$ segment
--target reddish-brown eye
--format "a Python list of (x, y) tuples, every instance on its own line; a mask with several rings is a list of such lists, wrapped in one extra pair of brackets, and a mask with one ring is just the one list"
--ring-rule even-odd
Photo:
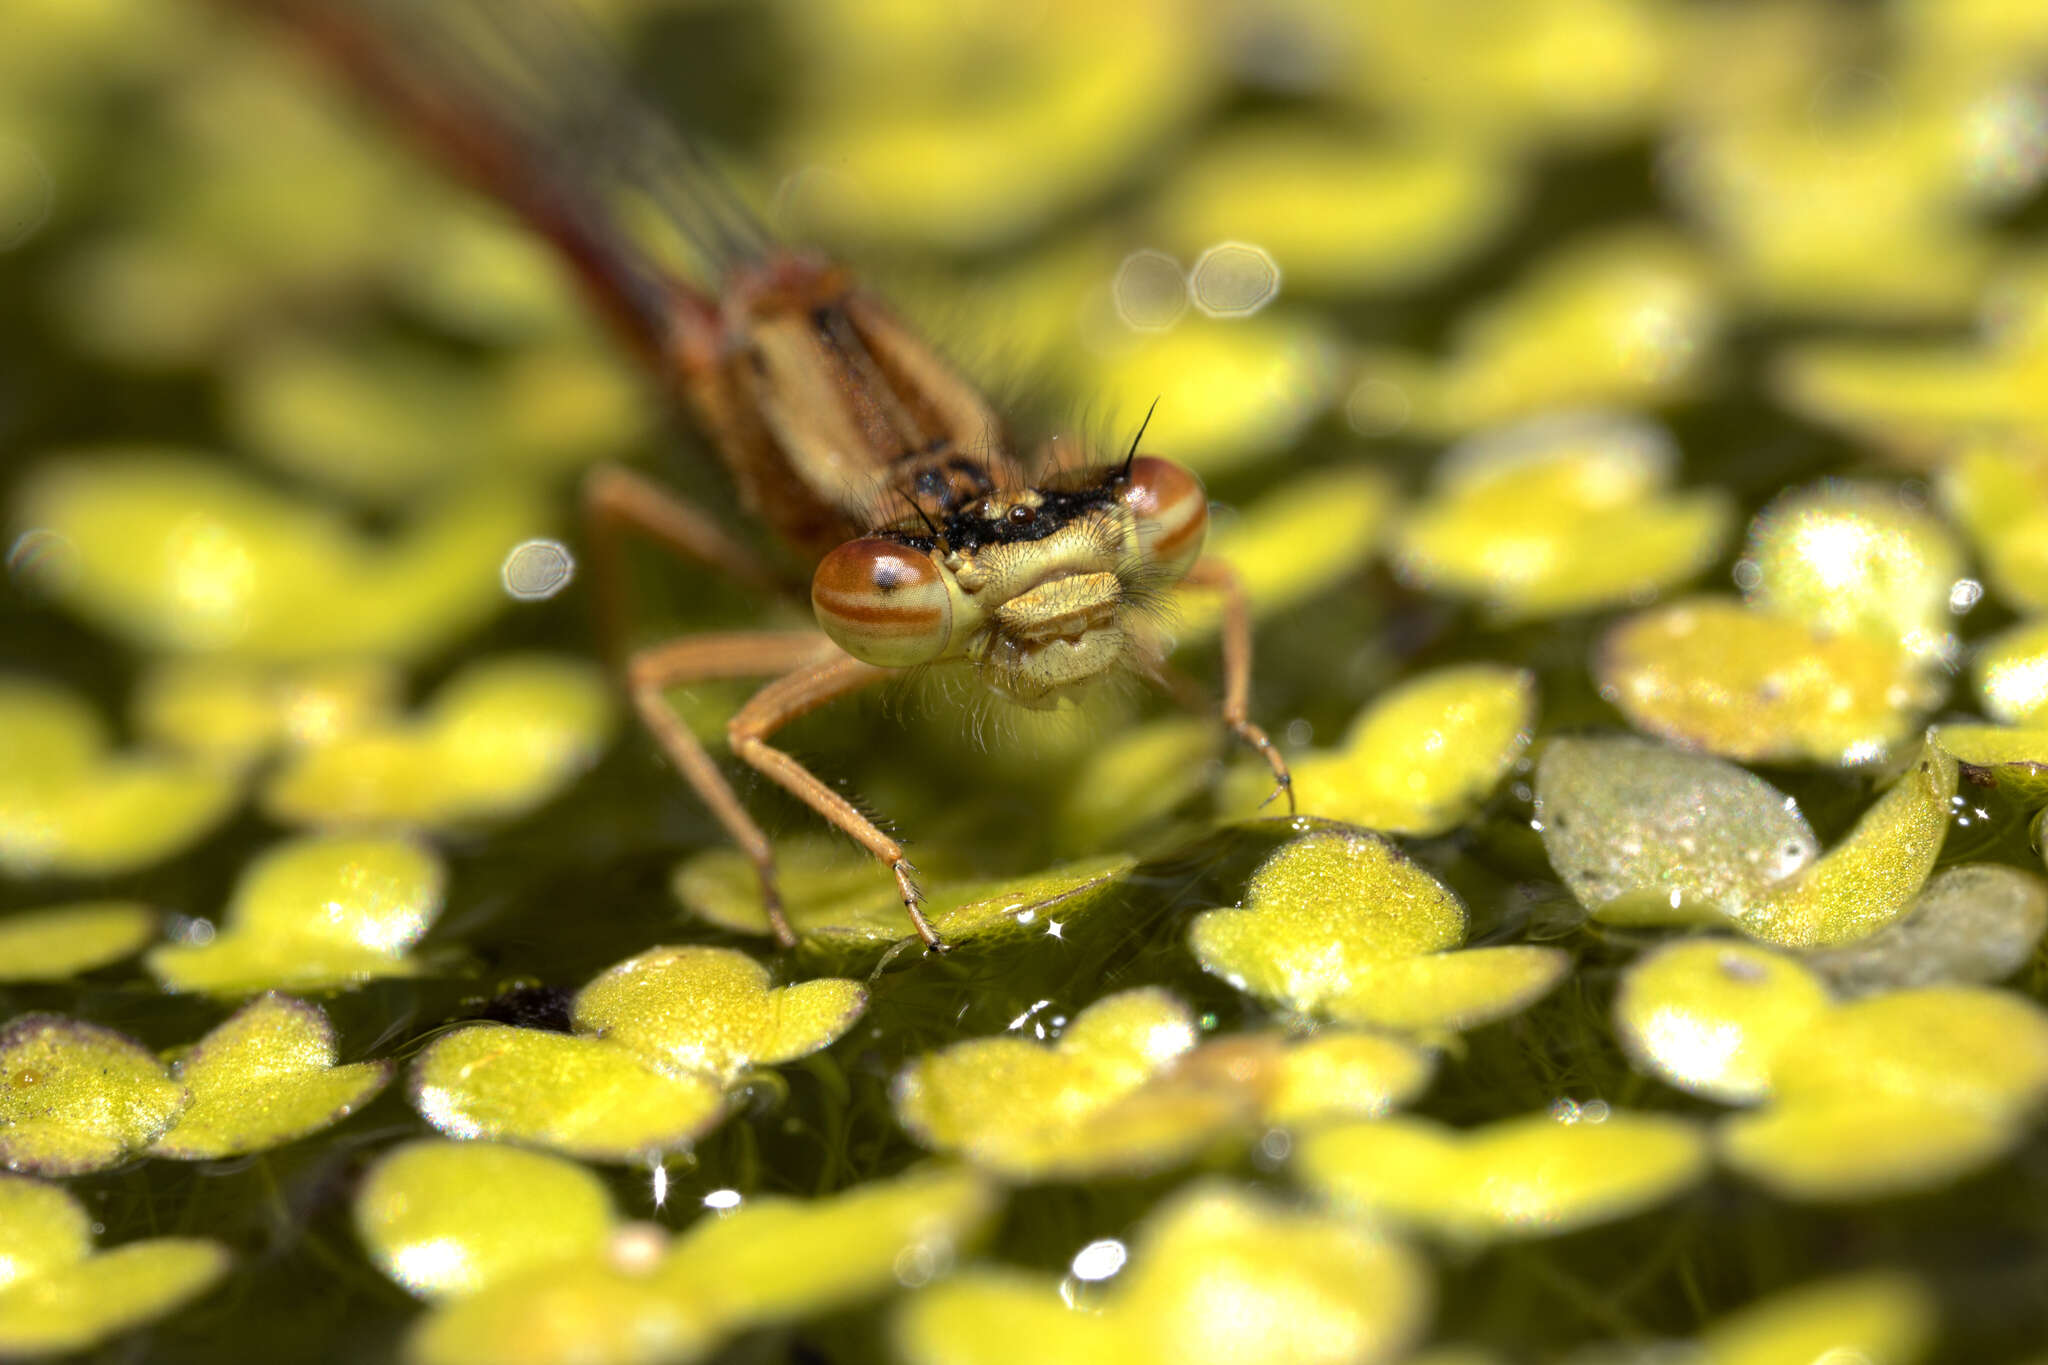
[(843, 543), (826, 555), (813, 574), (812, 599), (816, 620), (829, 637), (854, 658), (882, 667), (908, 667), (938, 659), (949, 642), (952, 623), (951, 599), (943, 572), (928, 554), (886, 539), (866, 538)]
[(1122, 495), (1137, 521), (1140, 546), (1148, 560), (1167, 569), (1176, 578), (1186, 573), (1201, 552), (1207, 527), (1207, 500), (1205, 486), (1193, 472), (1171, 461), (1141, 456), (1133, 461)]

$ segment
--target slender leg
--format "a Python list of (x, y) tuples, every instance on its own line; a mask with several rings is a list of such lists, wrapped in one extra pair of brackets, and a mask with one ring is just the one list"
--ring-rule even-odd
[(1276, 787), (1261, 805), (1261, 809), (1285, 793), (1290, 815), (1296, 808), (1291, 775), (1284, 758), (1263, 729), (1249, 719), (1251, 632), (1249, 606), (1239, 578), (1225, 561), (1210, 556), (1199, 559), (1182, 580), (1185, 585), (1217, 591), (1223, 599), (1222, 644), (1225, 690), (1221, 713), (1223, 721), (1236, 737), (1263, 755), (1273, 773)]
[(590, 562), (602, 650), (615, 667), (625, 660), (626, 594), (624, 547), (628, 532), (642, 535), (679, 556), (717, 569), (735, 579), (781, 597), (788, 594), (790, 586), (748, 547), (730, 535), (709, 514), (647, 478), (621, 465), (602, 465), (588, 473), (581, 488), (586, 549)]
[(728, 735), (734, 754), (806, 803), (892, 869), (913, 927), (930, 948), (945, 948), (918, 908), (921, 897), (901, 846), (791, 756), (764, 741), (779, 728), (827, 703), (888, 676), (890, 671), (863, 664), (842, 654), (820, 633), (723, 634), (682, 638), (635, 652), (628, 666), (629, 690), (642, 721), (756, 868), (772, 931), (785, 947), (796, 943), (781, 902), (771, 845), (700, 742), (681, 721), (665, 697), (666, 687), (716, 678), (775, 675), (728, 723)]

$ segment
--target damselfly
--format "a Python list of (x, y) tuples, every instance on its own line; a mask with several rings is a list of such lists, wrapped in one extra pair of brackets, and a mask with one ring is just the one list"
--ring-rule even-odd
[[(926, 945), (944, 947), (920, 909), (920, 892), (901, 844), (769, 738), (793, 720), (902, 670), (958, 663), (1000, 696), (1031, 707), (1117, 669), (1132, 669), (1178, 695), (1142, 608), (1177, 583), (1222, 594), (1223, 723), (1264, 756), (1292, 806), (1288, 768), (1266, 733), (1248, 718), (1250, 627), (1244, 596), (1228, 566), (1201, 553), (1209, 514), (1204, 487), (1190, 470), (1138, 452), (1144, 427), (1122, 452), (1073, 460), (1069, 435), (1022, 459), (999, 416), (973, 385), (830, 259), (775, 243), (685, 136), (628, 95), (604, 45), (568, 0), (236, 0), (289, 22), (331, 57), (450, 169), (504, 204), (553, 245), (612, 324), (667, 385), (722, 458), (744, 505), (813, 569), (809, 593), (819, 631), (699, 634), (616, 655), (634, 710), (756, 868), (771, 927), (785, 945), (795, 942), (777, 887), (773, 849), (717, 765), (669, 703), (668, 689), (715, 679), (772, 677), (728, 722), (732, 753), (814, 809), (893, 871), (908, 916)], [(633, 534), (768, 589), (781, 580), (737, 535), (641, 475), (613, 466), (586, 480), (587, 545), (607, 641), (623, 639), (622, 540)], [(625, 200), (654, 208), (701, 262), (701, 287), (664, 268), (625, 225)]]

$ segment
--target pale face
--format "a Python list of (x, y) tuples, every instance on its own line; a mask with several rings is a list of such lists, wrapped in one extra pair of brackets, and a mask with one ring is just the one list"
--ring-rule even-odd
[(1043, 705), (1065, 688), (1105, 675), (1123, 662), (1133, 645), (1130, 616), (1144, 601), (1184, 575), (1199, 554), (1207, 523), (1206, 495), (1194, 474), (1168, 461), (1146, 458), (1101, 471), (1070, 488), (994, 493), (940, 523), (899, 527), (840, 546), (823, 560), (813, 580), (813, 603), (820, 625), (850, 655), (883, 667), (906, 667), (955, 659), (969, 661), (992, 690), (1025, 705)]

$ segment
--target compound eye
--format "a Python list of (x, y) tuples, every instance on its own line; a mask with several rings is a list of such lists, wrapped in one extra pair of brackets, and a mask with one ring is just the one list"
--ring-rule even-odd
[(1206, 532), (1208, 506), (1205, 487), (1193, 472), (1172, 461), (1151, 457), (1133, 459), (1122, 493), (1136, 520), (1140, 548), (1148, 560), (1167, 569), (1175, 579), (1185, 574), (1201, 552)]
[(944, 654), (952, 629), (952, 603), (944, 573), (928, 554), (883, 538), (864, 538), (844, 543), (827, 554), (813, 574), (812, 599), (816, 620), (829, 637), (855, 659), (881, 667), (907, 667), (932, 661)]

